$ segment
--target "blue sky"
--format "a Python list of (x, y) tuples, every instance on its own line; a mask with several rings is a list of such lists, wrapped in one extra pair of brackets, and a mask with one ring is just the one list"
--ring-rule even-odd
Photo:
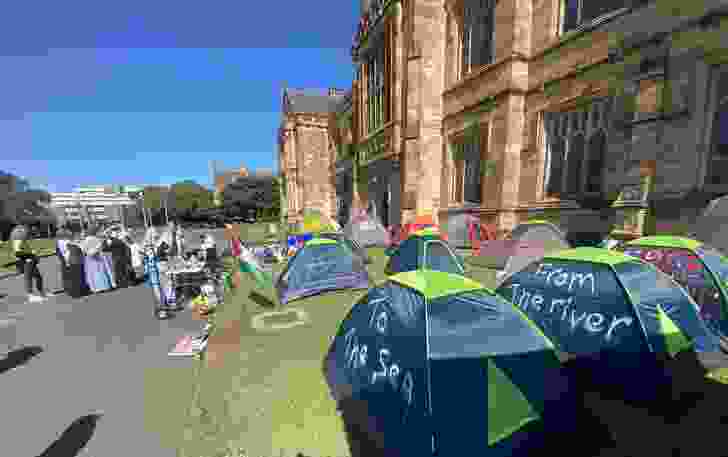
[(276, 168), (276, 130), (280, 122), (281, 87), (350, 88), (353, 71), (349, 54), (360, 2), (279, 0), (275, 2), (206, 1), (197, 3), (130, 0), (119, 2), (77, 1), (33, 3), (16, 1), (4, 6), (0, 24), (0, 169), (28, 178), (34, 185), (65, 192), (80, 184), (170, 183), (187, 178), (209, 185), (208, 162), (212, 158), (229, 167), (245, 164), (249, 168)]

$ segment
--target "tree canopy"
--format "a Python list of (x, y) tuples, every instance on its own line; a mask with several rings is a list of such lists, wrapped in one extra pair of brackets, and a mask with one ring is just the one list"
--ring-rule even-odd
[(174, 208), (178, 211), (186, 212), (209, 208), (213, 206), (213, 195), (212, 191), (197, 183), (191, 180), (187, 180), (172, 185), (170, 189), (171, 194), (170, 199), (169, 206)]
[(273, 200), (280, 200), (277, 198), (278, 192), (273, 188), (277, 187), (277, 181), (275, 177), (271, 176), (249, 176), (239, 178), (234, 182), (225, 187), (223, 194), (223, 203), (225, 207), (236, 206), (247, 208), (265, 209), (270, 208), (274, 205), (280, 203)]

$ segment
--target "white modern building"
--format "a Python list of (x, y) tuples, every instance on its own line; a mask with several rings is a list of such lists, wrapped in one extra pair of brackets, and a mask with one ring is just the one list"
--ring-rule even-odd
[[(121, 208), (126, 207), (130, 209), (137, 207), (137, 203), (132, 194), (142, 191), (145, 186), (135, 185), (131, 186), (84, 186), (76, 188), (73, 192), (57, 192), (51, 193), (51, 205), (61, 211), (67, 220), (80, 220), (85, 211), (89, 219), (100, 221), (108, 219), (110, 214), (121, 213)], [(117, 208), (117, 211), (109, 211), (113, 208)]]

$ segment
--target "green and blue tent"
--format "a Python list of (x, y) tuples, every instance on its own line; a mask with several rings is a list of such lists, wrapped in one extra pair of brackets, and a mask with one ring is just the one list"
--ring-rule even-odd
[(413, 233), (396, 247), (388, 249), (389, 259), (384, 271), (388, 275), (423, 269), (446, 272), (454, 274), (464, 275), (466, 271), (463, 260), (440, 235), (438, 229), (426, 228)]
[(649, 264), (617, 252), (600, 248), (582, 247), (554, 253), (534, 262), (505, 280), (496, 290), (499, 294), (519, 307), (551, 340), (561, 352), (589, 363), (589, 377), (595, 385), (611, 389), (618, 388), (622, 397), (648, 401), (658, 394), (658, 386), (668, 386), (670, 374), (659, 361), (673, 358), (683, 351), (715, 353), (720, 351), (718, 340), (698, 314), (697, 306), (688, 294), (669, 277)]
[(366, 424), (366, 440), (378, 442), (387, 455), (443, 455), (527, 456), (542, 450), (547, 437), (568, 436), (576, 428), (574, 396), (568, 379), (561, 370), (554, 346), (532, 321), (516, 307), (479, 283), (462, 276), (438, 271), (420, 270), (396, 274), (372, 289), (356, 303), (340, 327), (324, 363), (325, 376), (346, 423)]

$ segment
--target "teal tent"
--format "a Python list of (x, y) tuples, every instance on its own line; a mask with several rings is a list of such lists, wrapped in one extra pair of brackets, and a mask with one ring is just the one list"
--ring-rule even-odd
[(293, 300), (329, 291), (347, 289), (367, 289), (371, 283), (363, 260), (358, 256), (343, 242), (325, 238), (314, 238), (305, 243), (288, 262), (277, 281), (275, 285), (279, 302), (285, 304)]
[(578, 430), (578, 412), (568, 378), (563, 374), (552, 344), (529, 319), (513, 305), (471, 279), (443, 272), (420, 270), (394, 275), (359, 300), (342, 323), (324, 362), (324, 372), (332, 394), (339, 408), (351, 442), (364, 448), (361, 455), (520, 456), (534, 456)]
[(439, 271), (462, 275), (466, 273), (464, 262), (460, 257), (440, 235), (433, 229), (423, 229), (412, 234), (397, 246), (388, 250), (390, 258), (385, 268), (385, 273), (389, 275), (421, 269)]
[(719, 341), (699, 316), (696, 304), (678, 284), (649, 264), (617, 252), (600, 248), (582, 247), (549, 254), (506, 279), (496, 291), (519, 307), (551, 340), (561, 352), (571, 360), (570, 365), (582, 391), (591, 392), (650, 408), (658, 407), (668, 414), (679, 409), (671, 407), (675, 361), (688, 356), (698, 357), (698, 353), (719, 354)]

